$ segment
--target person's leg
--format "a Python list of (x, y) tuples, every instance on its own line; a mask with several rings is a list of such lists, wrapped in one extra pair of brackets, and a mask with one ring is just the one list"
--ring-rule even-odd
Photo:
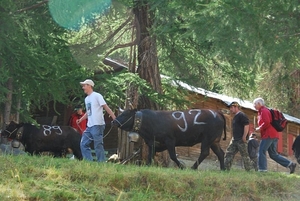
[(91, 131), (94, 141), (94, 147), (98, 163), (99, 162), (104, 162), (106, 160), (105, 156), (105, 152), (103, 144), (103, 134), (105, 127), (105, 125), (97, 125), (92, 127), (91, 126)]
[(258, 158), (258, 171), (267, 171), (267, 163), (266, 152), (269, 148), (272, 143), (272, 139), (268, 139), (270, 138), (266, 139), (262, 139), (259, 147)]
[(236, 153), (237, 153), (238, 149), (236, 145), (236, 142), (235, 141), (231, 141), (227, 149), (225, 154), (225, 158), (224, 162), (225, 168), (226, 170), (230, 170), (231, 166), (232, 166), (232, 162)]
[(250, 159), (248, 154), (247, 143), (246, 143), (242, 141), (238, 142), (237, 146), (242, 158), (244, 165), (245, 170), (250, 171), (251, 167), (251, 164)]
[(253, 167), (255, 170), (256, 171), (258, 171), (258, 163), (257, 165), (258, 160), (256, 156), (255, 158), (253, 158), (251, 159)]
[(272, 142), (268, 150), (269, 155), (271, 159), (272, 159), (284, 167), (287, 167), (293, 163), (287, 159), (279, 154), (278, 155), (277, 148), (278, 139), (272, 139)]
[(81, 142), (80, 141), (80, 146), (83, 158), (83, 159), (91, 161), (93, 161), (93, 158), (91, 152), (90, 144), (93, 139), (91, 132), (90, 133), (91, 128), (89, 126), (84, 132), (82, 135)]

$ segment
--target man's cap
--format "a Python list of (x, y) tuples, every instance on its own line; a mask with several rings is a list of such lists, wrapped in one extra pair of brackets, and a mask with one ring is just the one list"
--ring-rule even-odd
[(240, 106), (238, 102), (234, 101), (232, 102), (228, 105), (228, 107), (235, 106), (239, 107)]
[(80, 105), (76, 105), (78, 106), (75, 106), (74, 110), (82, 109), (83, 107)]
[(79, 83), (82, 85), (85, 85), (86, 84), (91, 86), (94, 87), (94, 83), (91, 79), (87, 79), (84, 81)]

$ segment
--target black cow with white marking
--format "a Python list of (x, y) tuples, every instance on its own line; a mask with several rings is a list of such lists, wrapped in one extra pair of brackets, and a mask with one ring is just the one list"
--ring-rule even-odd
[(192, 167), (193, 169), (197, 169), (199, 164), (209, 155), (210, 149), (216, 154), (220, 162), (220, 168), (224, 171), (224, 153), (220, 146), (220, 141), (223, 131), (225, 136), (222, 140), (226, 140), (226, 121), (224, 115), (218, 111), (203, 109), (193, 109), (182, 111), (155, 111), (147, 109), (138, 111), (136, 110), (126, 110), (113, 121), (113, 125), (117, 125), (120, 129), (127, 131), (133, 131), (141, 136), (145, 141), (149, 148), (148, 164), (149, 162), (150, 164), (154, 153), (168, 150), (171, 159), (181, 168), (183, 168), (176, 156), (175, 149), (176, 146), (192, 146), (198, 143), (201, 143), (201, 153), (198, 159)]
[(40, 128), (28, 123), (22, 123), (18, 124), (18, 123), (12, 121), (3, 132), (2, 135), (11, 139), (18, 140), (25, 146), (25, 151), (31, 154), (38, 154), (42, 152), (47, 152), (62, 153), (67, 150), (71, 149), (76, 158), (81, 160), (82, 156), (80, 147), (81, 135), (76, 130), (71, 127), (67, 126), (57, 126), (41, 125)]
[(298, 164), (300, 164), (300, 136), (297, 136), (294, 142), (293, 141), (292, 149), (294, 153), (294, 155), (297, 160)]

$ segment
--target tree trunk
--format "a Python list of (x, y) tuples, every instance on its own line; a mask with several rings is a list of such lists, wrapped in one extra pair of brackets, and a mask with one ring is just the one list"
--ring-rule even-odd
[(19, 90), (18, 93), (17, 101), (16, 112), (16, 119), (15, 119), (17, 123), (20, 123), (20, 116), (21, 102), (21, 90)]
[[(153, 89), (159, 93), (162, 93), (160, 73), (159, 70), (157, 53), (156, 40), (155, 36), (149, 34), (153, 24), (152, 20), (154, 16), (153, 11), (150, 11), (149, 5), (147, 0), (135, 0), (135, 6), (133, 10), (136, 17), (139, 28), (138, 34), (137, 38), (139, 39), (138, 44), (138, 67), (137, 71), (140, 77), (144, 79), (151, 85)], [(159, 106), (147, 97), (141, 94), (138, 105), (139, 109), (145, 108), (158, 110)]]
[[(135, 143), (129, 141), (128, 134), (129, 133), (120, 129), (119, 128), (118, 135), (118, 157), (122, 160), (126, 159), (127, 158), (133, 153), (135, 148), (139, 147), (135, 147)], [(137, 108), (137, 96), (138, 98), (137, 91), (137, 87), (135, 86), (131, 86), (129, 85), (126, 91), (126, 96), (127, 98), (125, 104), (125, 109), (131, 109), (131, 107)], [(129, 61), (128, 71), (134, 73), (135, 73), (136, 63), (136, 46), (131, 46), (129, 56), (130, 56)], [(133, 27), (132, 32), (132, 36), (131, 41), (134, 41), (135, 34), (136, 30), (134, 26)], [(132, 23), (134, 24), (135, 22), (135, 18)]]
[(9, 78), (7, 82), (7, 89), (8, 91), (6, 96), (6, 100), (4, 112), (4, 122), (8, 124), (10, 121), (11, 112), (12, 102), (13, 86), (13, 78)]
[[(154, 11), (151, 10), (147, 0), (134, 0), (134, 5), (133, 12), (137, 20), (139, 31), (136, 32), (138, 41), (138, 53), (137, 57), (138, 61), (138, 67), (137, 71), (140, 77), (148, 82), (153, 89), (159, 93), (162, 93), (161, 80), (158, 63), (157, 51), (156, 40), (155, 36), (149, 34), (153, 24), (154, 15)], [(145, 95), (141, 94), (138, 101), (138, 109), (142, 109), (146, 108), (150, 109), (159, 110), (160, 108), (158, 104), (152, 101)], [(161, 153), (158, 157), (160, 162), (159, 163), (167, 167), (168, 161), (168, 157), (167, 153)], [(142, 155), (142, 159), (145, 160), (147, 159), (148, 151), (148, 147), (143, 142)]]

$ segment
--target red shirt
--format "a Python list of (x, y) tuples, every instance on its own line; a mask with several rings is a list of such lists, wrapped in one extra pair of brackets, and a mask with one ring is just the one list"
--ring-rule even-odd
[(82, 115), (76, 114), (78, 113), (73, 113), (70, 118), (69, 122), (69, 126), (73, 127), (74, 128), (81, 134), (86, 130), (87, 124), (87, 119), (83, 120), (79, 125), (75, 122), (82, 117), (85, 113), (83, 111)]
[(258, 114), (258, 123), (260, 130), (261, 134), (261, 138), (263, 139), (272, 138), (279, 138), (279, 134), (278, 133), (275, 129), (271, 124), (272, 118), (272, 116), (270, 112), (266, 107), (263, 106), (259, 109)]

